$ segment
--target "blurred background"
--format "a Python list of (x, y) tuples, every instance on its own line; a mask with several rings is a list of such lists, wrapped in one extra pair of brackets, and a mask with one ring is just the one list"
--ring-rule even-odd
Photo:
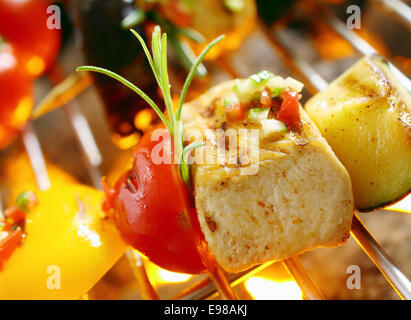
[[(53, 2), (61, 11), (60, 39), (47, 38), (46, 32), (40, 41), (48, 44), (44, 60), (31, 60), (32, 87), (24, 89), (30, 97), (30, 102), (11, 111), (0, 122), (4, 127), (0, 137), (4, 141), (0, 155), (1, 194), (3, 205), (7, 205), (16, 194), (23, 189), (37, 184), (32, 161), (42, 157), (27, 148), (28, 141), (20, 133), (32, 109), (43, 115), (30, 123), (47, 165), (47, 171), (53, 183), (61, 183), (72, 178), (89, 185), (99, 186), (99, 175), (106, 175), (110, 184), (120, 175), (129, 164), (131, 150), (145, 129), (157, 121), (155, 115), (144, 102), (127, 89), (112, 80), (94, 75), (80, 75), (74, 71), (77, 66), (88, 64), (105, 67), (117, 72), (144, 89), (156, 101), (162, 101), (139, 44), (128, 30), (131, 26), (144, 37), (159, 23), (170, 36), (170, 75), (173, 93), (177, 97), (194, 55), (199, 53), (205, 44), (220, 34), (227, 34), (227, 40), (209, 55), (191, 89), (189, 98), (193, 98), (210, 86), (235, 77), (244, 77), (265, 69), (283, 76), (292, 76), (306, 84), (303, 102), (316, 92), (315, 84), (321, 87), (338, 76), (372, 48), (387, 58), (407, 76), (411, 77), (410, 0), (394, 1), (372, 0), (256, 0), (141, 1), (123, 0), (72, 0)], [(302, 260), (313, 279), (328, 299), (398, 299), (397, 295), (368, 257), (351, 237), (346, 245), (331, 249), (318, 249), (303, 255)], [(366, 225), (407, 276), (411, 278), (411, 218), (405, 211), (411, 211), (410, 198), (406, 198), (391, 212), (377, 211), (360, 215)], [(302, 299), (301, 290), (288, 274), (281, 263), (275, 263), (237, 285), (235, 289), (242, 299)], [(122, 258), (94, 288), (89, 294), (90, 299), (141, 299), (138, 286), (126, 259)], [(205, 277), (176, 274), (161, 269), (146, 261), (149, 277), (162, 298), (174, 298), (180, 291)], [(358, 265), (362, 272), (361, 289), (347, 290), (347, 267), (351, 265)], [(352, 4), (361, 10), (361, 28), (356, 30), (347, 29), (346, 21), (351, 15), (346, 10)], [(312, 76), (307, 82), (307, 74)]]

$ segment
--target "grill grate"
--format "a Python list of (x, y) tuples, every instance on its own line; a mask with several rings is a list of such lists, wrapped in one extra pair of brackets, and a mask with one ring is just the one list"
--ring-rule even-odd
[[(357, 242), (383, 274), (402, 299), (411, 299), (411, 283), (396, 265), (367, 229), (355, 213), (351, 233)], [(204, 280), (198, 282), (182, 291), (174, 299), (209, 299), (215, 297), (218, 291), (224, 299), (237, 299), (236, 295), (232, 288), (272, 264), (271, 262), (250, 269), (244, 272), (228, 275), (220, 268)], [(71, 126), (72, 132), (83, 155), (86, 167), (95, 187), (100, 188), (100, 179), (101, 175), (98, 168), (102, 161), (102, 157), (86, 118), (74, 102), (70, 102), (65, 107), (65, 115)], [(293, 56), (290, 49), (285, 45), (277, 35), (275, 25), (271, 27), (258, 25), (275, 51), (282, 57), (285, 64), (292, 72), (302, 79), (309, 91), (313, 94), (327, 87), (327, 81), (305, 61)], [(39, 141), (30, 123), (22, 131), (22, 140), (40, 189), (44, 190), (50, 188), (50, 183), (44, 158)], [(304, 3), (316, 8), (329, 26), (352, 45), (358, 52), (364, 55), (370, 55), (378, 53), (371, 45), (354, 32), (350, 30), (324, 5), (311, 0), (304, 1)], [(324, 299), (323, 295), (312, 280), (297, 257), (287, 259), (283, 262), (287, 269), (301, 289), (306, 299)], [(140, 287), (141, 293), (144, 299), (159, 299), (158, 294), (150, 283), (141, 257), (135, 250), (129, 249), (126, 254)], [(411, 9), (400, 0), (373, 0), (381, 4), (409, 28), (411, 28)], [(217, 64), (232, 76), (237, 77), (236, 71), (225, 59)], [(391, 65), (396, 74), (408, 89), (411, 89), (410, 81), (395, 66)], [(62, 75), (58, 80), (49, 79), (54, 86), (63, 79)], [(305, 11), (310, 6), (304, 6)], [(307, 13), (312, 16), (312, 11)]]

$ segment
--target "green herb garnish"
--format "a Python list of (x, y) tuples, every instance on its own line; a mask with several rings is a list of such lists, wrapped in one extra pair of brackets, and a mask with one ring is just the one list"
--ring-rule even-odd
[(277, 97), (281, 95), (285, 89), (286, 88), (277, 88), (272, 90), (272, 94), (273, 98)]
[(86, 66), (78, 67), (76, 71), (91, 71), (104, 74), (117, 80), (135, 92), (149, 104), (157, 114), (173, 137), (176, 153), (175, 157), (179, 160), (180, 175), (186, 185), (190, 184), (188, 164), (188, 155), (194, 149), (202, 146), (202, 143), (193, 143), (187, 146), (184, 143), (184, 136), (183, 127), (181, 121), (181, 111), (190, 85), (198, 68), (206, 55), (214, 46), (225, 37), (221, 36), (212, 41), (202, 52), (191, 67), (182, 90), (177, 111), (174, 114), (168, 74), (167, 53), (167, 33), (161, 34), (160, 26), (156, 26), (152, 35), (152, 56), (142, 37), (135, 30), (129, 30), (134, 34), (141, 44), (146, 55), (149, 63), (159, 87), (163, 95), (169, 119), (168, 120), (157, 104), (146, 94), (140, 89), (129, 81), (117, 74), (109, 70), (103, 68), (92, 66)]
[(262, 71), (257, 74), (252, 75), (248, 78), (258, 84), (263, 84), (270, 79), (274, 77), (274, 74), (268, 71), (264, 70), (265, 71)]
[(253, 108), (249, 110), (248, 113), (247, 119), (253, 122), (257, 123), (261, 123), (262, 120), (266, 120), (268, 118), (270, 110), (270, 108)]

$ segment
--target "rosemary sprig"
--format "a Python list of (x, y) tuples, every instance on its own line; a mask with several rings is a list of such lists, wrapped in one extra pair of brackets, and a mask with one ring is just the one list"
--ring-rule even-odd
[(141, 44), (146, 55), (158, 85), (163, 95), (168, 115), (168, 120), (155, 102), (140, 89), (129, 81), (117, 74), (109, 70), (103, 68), (92, 66), (86, 66), (78, 67), (76, 71), (91, 71), (104, 74), (117, 80), (128, 87), (135, 92), (149, 104), (157, 114), (171, 134), (174, 138), (175, 152), (175, 157), (179, 162), (179, 168), (181, 177), (186, 185), (190, 184), (188, 161), (188, 157), (191, 151), (203, 145), (200, 143), (192, 143), (186, 147), (184, 144), (184, 133), (181, 121), (181, 111), (190, 85), (198, 69), (207, 53), (219, 42), (225, 37), (221, 36), (212, 41), (203, 51), (191, 67), (188, 75), (185, 81), (180, 98), (178, 108), (175, 114), (173, 108), (168, 72), (167, 57), (167, 33), (161, 34), (160, 26), (156, 26), (152, 35), (152, 56), (143, 38), (135, 31), (131, 30)]
[(182, 153), (181, 154), (182, 158), (180, 162), (180, 167), (179, 167), (182, 180), (184, 181), (186, 185), (190, 182), (190, 175), (188, 161), (189, 154), (195, 149), (203, 146), (205, 144), (201, 142), (193, 142), (184, 148)]

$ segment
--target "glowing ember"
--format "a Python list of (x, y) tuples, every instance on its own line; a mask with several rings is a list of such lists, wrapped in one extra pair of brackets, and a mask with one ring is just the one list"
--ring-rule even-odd
[(171, 272), (163, 269), (160, 269), (158, 273), (159, 279), (161, 279), (161, 282), (184, 282), (191, 278), (191, 275), (178, 273)]
[(341, 37), (335, 32), (323, 26), (318, 26), (319, 33), (314, 39), (314, 44), (320, 55), (322, 59), (329, 60), (335, 60), (351, 56), (354, 54), (354, 50), (350, 43)]
[(134, 120), (134, 124), (136, 128), (143, 131), (147, 129), (149, 127), (153, 120), (153, 113), (148, 109), (144, 109), (137, 114)]
[(253, 277), (246, 281), (245, 285), (250, 294), (257, 300), (302, 300), (302, 293), (296, 282), (292, 281), (278, 281), (266, 278), (260, 277)]

